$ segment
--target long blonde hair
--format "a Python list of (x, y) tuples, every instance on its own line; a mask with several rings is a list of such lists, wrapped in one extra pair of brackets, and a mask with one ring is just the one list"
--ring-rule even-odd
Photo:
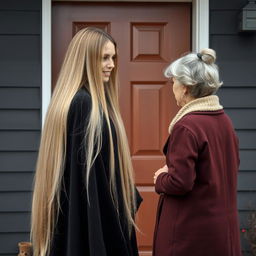
[(110, 124), (110, 118), (115, 126), (118, 148), (118, 156), (120, 168), (121, 183), (125, 214), (126, 214), (129, 232), (134, 224), (133, 218), (135, 211), (135, 197), (133, 171), (130, 155), (129, 147), (119, 108), (118, 99), (117, 70), (115, 67), (111, 74), (110, 80), (107, 86), (103, 84), (101, 63), (102, 59), (102, 51), (105, 44), (110, 40), (116, 46), (113, 38), (103, 31), (96, 28), (85, 28), (77, 33), (72, 40), (68, 48), (52, 97), (47, 113), (42, 133), (34, 183), (34, 189), (32, 207), (31, 237), (33, 245), (34, 256), (44, 256), (49, 254), (55, 226), (60, 207), (60, 192), (65, 163), (67, 132), (67, 118), (70, 105), (73, 98), (79, 89), (86, 85), (92, 100), (92, 107), (86, 134), (86, 171), (86, 187), (88, 188), (90, 170), (95, 160), (101, 149), (102, 133), (102, 117), (106, 118), (110, 140), (110, 189), (114, 205), (116, 202), (115, 185), (115, 178), (114, 149)]

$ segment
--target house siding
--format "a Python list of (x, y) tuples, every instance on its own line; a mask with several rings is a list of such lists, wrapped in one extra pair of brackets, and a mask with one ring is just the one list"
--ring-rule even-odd
[[(255, 99), (256, 93), (256, 77), (255, 73), (256, 59), (256, 32), (251, 33), (239, 32), (239, 20), (238, 16), (240, 11), (248, 2), (247, 0), (210, 0), (210, 36), (209, 34), (210, 47), (216, 50), (217, 54), (217, 60), (220, 70), (221, 78), (224, 83), (218, 94), (227, 113), (232, 120), (240, 141), (240, 167), (238, 179), (238, 205), (240, 220), (240, 228), (248, 228), (248, 216), (251, 211), (256, 209), (256, 117), (256, 103)], [(241, 232), (241, 237), (243, 252), (243, 256), (251, 255), (249, 243)]]
[(0, 256), (7, 256), (17, 255), (18, 251), (18, 242), (29, 240), (31, 196), (33, 177), (39, 142), (41, 126), (41, 71), (42, 67), (41, 60), (41, 0), (9, 0), (0, 2)]
[[(0, 256), (16, 256), (18, 251), (17, 243), (21, 241), (29, 241), (29, 235), (31, 204), (31, 194), (33, 178), (41, 130), (41, 87), (42, 83), (41, 74), (42, 65), (41, 58), (41, 22), (42, 18), (41, 11), (42, 0), (9, 0), (0, 2)], [(247, 4), (247, 0), (210, 0), (210, 47), (216, 50), (218, 57), (217, 61), (220, 68), (221, 78), (224, 84), (218, 93), (222, 103), (233, 122), (240, 141), (240, 155), (241, 161), (238, 182), (238, 204), (241, 228), (246, 228), (248, 215), (252, 209), (256, 209), (256, 103), (255, 99), (256, 91), (256, 77), (255, 73), (256, 59), (256, 33), (238, 33), (238, 14), (243, 6)], [(241, 236), (244, 256), (250, 255), (249, 243)]]

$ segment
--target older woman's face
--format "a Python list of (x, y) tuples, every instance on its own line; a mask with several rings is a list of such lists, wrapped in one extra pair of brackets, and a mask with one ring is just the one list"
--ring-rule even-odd
[(180, 83), (177, 79), (173, 77), (172, 79), (173, 81), (173, 92), (178, 106), (183, 107), (185, 103), (184, 102), (184, 95), (186, 91), (185, 86)]
[(108, 82), (111, 74), (111, 72), (115, 66), (114, 64), (114, 60), (116, 55), (115, 47), (113, 43), (110, 41), (108, 41), (104, 46), (103, 48), (102, 67), (103, 80), (104, 82)]

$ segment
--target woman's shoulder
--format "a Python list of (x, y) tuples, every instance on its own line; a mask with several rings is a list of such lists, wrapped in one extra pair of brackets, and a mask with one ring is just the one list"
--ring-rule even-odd
[(69, 110), (69, 116), (80, 116), (80, 117), (88, 115), (91, 109), (91, 98), (90, 93), (84, 88), (80, 88), (74, 96), (70, 105)]
[(73, 98), (72, 103), (70, 104), (75, 104), (80, 103), (86, 101), (91, 102), (91, 96), (87, 89), (85, 88), (80, 88), (77, 92)]
[(208, 126), (209, 125), (209, 121), (214, 120), (223, 120), (221, 119), (225, 118), (225, 113), (223, 109), (219, 110), (213, 111), (197, 111), (191, 112), (183, 116), (177, 123), (181, 124), (185, 126), (191, 127), (195, 126), (196, 127), (204, 125)]

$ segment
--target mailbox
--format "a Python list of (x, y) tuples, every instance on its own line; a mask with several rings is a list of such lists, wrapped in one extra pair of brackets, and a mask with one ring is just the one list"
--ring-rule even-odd
[(256, 31), (256, 5), (255, 1), (248, 1), (248, 3), (241, 11), (239, 15), (240, 21), (239, 27), (240, 31)]

